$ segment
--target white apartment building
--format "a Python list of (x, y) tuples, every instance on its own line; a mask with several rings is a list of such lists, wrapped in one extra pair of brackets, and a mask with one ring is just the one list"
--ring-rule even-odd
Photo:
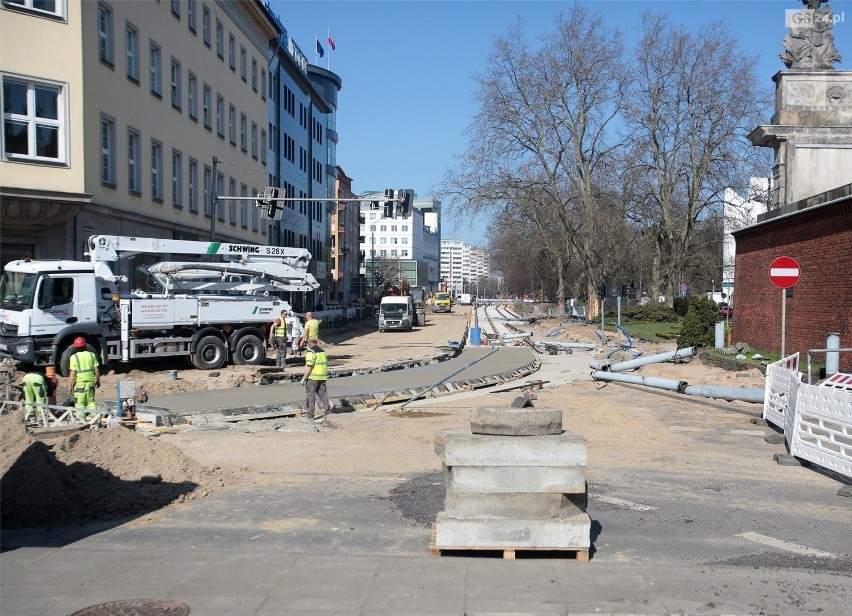
[(400, 217), (398, 209), (393, 213), (397, 216), (387, 216), (380, 195), (376, 194), (376, 201), (362, 201), (360, 208), (360, 253), (362, 257), (360, 272), (366, 289), (371, 287), (371, 263), (373, 259), (383, 259), (400, 260), (400, 275), (412, 285), (424, 286), (429, 290), (437, 290), (440, 279), (440, 237), (435, 229), (426, 224), (424, 211), (414, 206), (405, 218)]
[[(3, 0), (0, 10), (0, 64), (4, 110), (4, 125), (0, 174), (0, 205), (2, 209), (2, 261), (25, 256), (40, 258), (83, 258), (85, 239), (92, 234), (107, 234), (267, 243), (267, 225), (249, 199), (268, 183), (268, 64), (279, 30), (265, 5), (256, 1), (177, 0), (152, 2), (57, 0), (50, 2)], [(214, 192), (219, 197), (217, 211), (211, 212)]]
[[(715, 301), (728, 301), (732, 303), (732, 298), (734, 291), (736, 245), (732, 232), (756, 223), (758, 215), (764, 214), (767, 210), (767, 205), (770, 193), (769, 184), (769, 178), (750, 178), (748, 194), (745, 199), (732, 189), (725, 189), (723, 211), (723, 241), (722, 288), (719, 297), (713, 297)], [(725, 294), (725, 298), (721, 298), (721, 293)]]
[(478, 294), (477, 284), (482, 278), (490, 276), (489, 257), (487, 251), (459, 240), (441, 240), (441, 279), (446, 285), (447, 290), (455, 295), (462, 293)]

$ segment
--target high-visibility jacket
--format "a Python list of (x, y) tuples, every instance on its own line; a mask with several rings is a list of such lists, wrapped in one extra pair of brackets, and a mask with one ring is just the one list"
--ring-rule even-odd
[(275, 321), (273, 326), (274, 328), (273, 337), (278, 338), (287, 338), (288, 333), (286, 323), (280, 318)]
[(95, 367), (99, 365), (98, 357), (93, 351), (83, 350), (77, 352), (70, 357), (69, 366), (71, 370), (76, 372), (75, 383), (81, 383), (96, 382), (96, 377), (94, 371)]
[(305, 366), (313, 368), (307, 378), (310, 380), (323, 381), (328, 380), (328, 362), (326, 354), (319, 346), (307, 350), (305, 358)]

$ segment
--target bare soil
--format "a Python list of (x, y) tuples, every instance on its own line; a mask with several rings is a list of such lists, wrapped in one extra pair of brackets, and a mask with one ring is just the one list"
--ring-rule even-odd
[[(302, 418), (263, 420), (214, 429), (192, 429), (151, 437), (122, 428), (37, 436), (23, 425), (19, 414), (0, 416), (0, 490), (3, 527), (67, 524), (146, 512), (246, 482), (265, 487), (281, 481), (313, 481), (318, 474), (334, 475), (340, 481), (349, 476), (401, 477), (440, 469), (440, 462), (432, 448), (436, 429), (469, 426), (469, 409), (482, 405), (508, 405), (518, 395), (517, 391), (435, 400), (432, 405), (401, 413), (389, 413), (386, 408), (333, 415), (327, 427), (318, 427)], [(683, 415), (681, 430), (661, 429), (662, 422), (671, 423), (671, 408), (664, 413), (655, 408), (655, 395), (582, 378), (538, 391), (536, 406), (563, 409), (565, 427), (589, 440), (590, 464), (678, 464), (678, 454), (690, 446), (691, 472), (712, 472), (714, 447), (705, 447), (705, 453), (684, 435), (695, 429), (696, 421), (726, 431), (749, 428), (745, 416), (706, 408), (691, 401), (678, 404), (675, 413)], [(415, 358), (428, 355), (462, 335), (469, 310), (456, 310), (449, 314), (429, 315), (427, 326), (410, 333), (380, 333), (370, 326), (351, 332), (321, 333), (332, 361), (339, 365), (372, 366), (405, 356)], [(262, 377), (257, 367), (227, 367), (217, 371), (180, 370), (178, 380), (169, 379), (162, 365), (108, 373), (103, 378), (99, 395), (111, 395), (118, 380), (133, 379), (150, 393), (252, 386)], [(642, 373), (687, 381), (691, 384), (721, 384), (763, 387), (763, 376), (757, 369), (736, 373), (706, 366), (696, 358), (680, 364), (655, 364), (642, 369)], [(597, 342), (596, 327), (577, 323), (563, 324), (556, 320), (542, 320), (529, 327), (538, 340)], [(674, 349), (674, 345), (640, 345), (645, 355)], [(608, 347), (583, 357), (600, 359), (615, 347), (612, 339)], [(301, 373), (301, 360), (293, 359), (285, 370)], [(560, 362), (560, 357), (541, 356), (543, 362)], [(555, 337), (543, 337), (560, 328)]]

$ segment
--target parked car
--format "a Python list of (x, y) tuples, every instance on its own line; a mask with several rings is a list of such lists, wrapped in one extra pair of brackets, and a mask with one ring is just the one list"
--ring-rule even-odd
[(733, 307), (727, 303), (723, 302), (719, 304), (719, 315), (723, 317), (733, 317)]

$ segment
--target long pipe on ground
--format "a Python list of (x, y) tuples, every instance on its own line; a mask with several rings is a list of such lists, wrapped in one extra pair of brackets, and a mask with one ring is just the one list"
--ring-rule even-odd
[(764, 403), (764, 388), (730, 387), (715, 385), (689, 385), (684, 381), (646, 376), (623, 374), (601, 371), (593, 371), (592, 378), (596, 380), (621, 382), (659, 388), (688, 395), (727, 400), (735, 400), (754, 403)]
[(646, 356), (631, 360), (614, 364), (609, 367), (609, 371), (614, 372), (618, 372), (635, 369), (648, 364), (665, 362), (694, 356), (696, 352), (696, 347), (690, 347), (674, 351)]
[(552, 346), (561, 348), (582, 349), (589, 349), (589, 350), (597, 348), (597, 345), (589, 343), (558, 342), (537, 341), (533, 343), (537, 346)]
[(527, 333), (509, 334), (505, 333), (500, 335), (500, 339), (508, 340), (510, 339), (527, 338), (532, 336), (534, 334), (531, 332), (525, 332)]

